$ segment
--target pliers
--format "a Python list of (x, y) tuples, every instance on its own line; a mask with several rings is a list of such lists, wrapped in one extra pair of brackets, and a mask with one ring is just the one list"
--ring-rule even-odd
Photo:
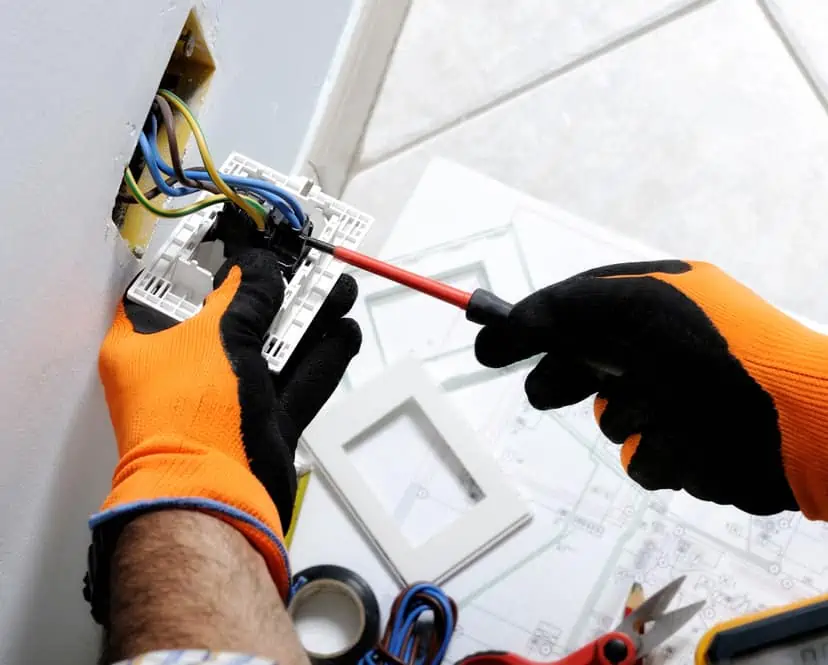
[[(458, 661), (455, 665), (633, 665), (635, 661), (648, 655), (656, 647), (682, 628), (704, 606), (704, 601), (699, 601), (667, 613), (664, 612), (686, 577), (682, 576), (673, 581), (648, 598), (634, 611), (625, 617), (615, 629), (601, 636), (574, 652), (557, 661), (539, 663), (513, 653), (489, 651), (473, 654)], [(637, 626), (645, 625), (645, 633), (639, 633)]]

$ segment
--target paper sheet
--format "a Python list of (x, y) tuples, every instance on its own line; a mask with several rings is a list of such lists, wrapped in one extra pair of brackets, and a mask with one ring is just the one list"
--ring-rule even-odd
[[(706, 607), (658, 656), (672, 663), (691, 663), (696, 641), (707, 628), (730, 617), (824, 592), (828, 586), (828, 525), (808, 521), (794, 512), (760, 519), (730, 508), (703, 503), (683, 493), (646, 493), (629, 480), (620, 467), (617, 448), (604, 440), (593, 420), (591, 401), (554, 412), (538, 413), (523, 398), (522, 381), (528, 366), (499, 371), (482, 369), (473, 358), (472, 346), (476, 329), (458, 310), (359, 273), (361, 296), (354, 313), (364, 332), (363, 350), (354, 362), (343, 390), (360, 385), (401, 355), (412, 354), (423, 359), (429, 371), (468, 420), (484, 436), (488, 449), (534, 507), (533, 522), (444, 585), (460, 606), (459, 626), (449, 652), (449, 662), (484, 649), (510, 650), (536, 660), (550, 660), (570, 652), (618, 623), (623, 602), (633, 579), (652, 592), (679, 575), (688, 576), (676, 604), (706, 599)], [(430, 164), (384, 248), (382, 257), (466, 288), (483, 285), (506, 299), (517, 300), (534, 289), (606, 263), (664, 258), (663, 254), (524, 195), (462, 167), (442, 160)], [(322, 483), (313, 480), (293, 547), (294, 567), (337, 562), (359, 571), (373, 585), (385, 612), (397, 589), (386, 571)], [(440, 484), (437, 476), (412, 475), (403, 450), (392, 465), (385, 461), (372, 470), (399, 488), (400, 505), (389, 507), (410, 514), (412, 501), (430, 501), (429, 483)]]

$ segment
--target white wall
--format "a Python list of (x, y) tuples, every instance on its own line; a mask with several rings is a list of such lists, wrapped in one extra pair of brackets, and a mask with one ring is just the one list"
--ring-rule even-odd
[[(30, 0), (0, 4), (0, 98), (0, 156), (0, 375), (3, 379), (0, 417), (0, 663), (93, 663), (98, 639), (80, 591), (88, 536), (86, 519), (104, 497), (115, 460), (115, 447), (96, 370), (97, 350), (125, 284), (138, 268), (108, 218), (125, 162), (135, 147), (134, 127), (140, 126), (171, 50), (192, 3), (174, 0), (92, 0), (78, 1)], [(200, 116), (218, 161), (233, 147), (282, 170), (291, 169), (350, 8), (344, 0), (199, 1), (196, 5), (217, 62), (217, 71)]]

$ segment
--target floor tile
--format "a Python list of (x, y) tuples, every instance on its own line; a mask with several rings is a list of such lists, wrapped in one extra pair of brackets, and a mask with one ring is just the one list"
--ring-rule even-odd
[(788, 38), (824, 96), (828, 96), (828, 34), (828, 4), (823, 0), (765, 0), (768, 9)]
[(506, 8), (501, 0), (414, 0), (373, 114), (364, 143), (363, 159), (371, 160), (427, 133), (498, 97), (578, 58), (687, 4), (690, 0), (511, 0)]
[(828, 275), (828, 123), (822, 108), (757, 5), (741, 0), (719, 0), (479, 117), (355, 176), (344, 198), (388, 224), (396, 218), (429, 158), (443, 155), (586, 218), (628, 234), (674, 255), (715, 261), (784, 307), (819, 320), (828, 320), (828, 302), (821, 287)]

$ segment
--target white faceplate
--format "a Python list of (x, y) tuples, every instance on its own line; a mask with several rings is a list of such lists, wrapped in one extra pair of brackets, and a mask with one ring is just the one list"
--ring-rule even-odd
[[(530, 519), (530, 510), (485, 450), (484, 444), (461, 416), (457, 415), (447, 397), (440, 392), (417, 361), (408, 359), (388, 370), (379, 377), (325, 409), (305, 431), (304, 440), (315, 459), (317, 468), (325, 475), (351, 514), (401, 581), (407, 584), (421, 580), (442, 583)], [(400, 527), (354, 464), (348, 449), (378, 423), (407, 410), (416, 410), (423, 415), (463, 470), (462, 484), (472, 488), (475, 495), (473, 504), (447, 527), (414, 545), (401, 531)], [(395, 440), (380, 433), (384, 450), (394, 449)]]
[[(185, 320), (199, 311), (212, 286), (213, 275), (220, 265), (220, 257), (214, 251), (206, 262), (199, 250), (199, 244), (213, 224), (218, 210), (212, 208), (184, 217), (141, 274), (128, 290), (127, 297), (180, 321)], [(341, 273), (344, 264), (316, 250), (312, 250), (286, 287), (284, 300), (266, 335), (262, 352), (271, 370), (277, 373), (282, 370)], [(223, 174), (256, 177), (278, 185), (296, 197), (314, 224), (314, 237), (351, 249), (358, 248), (372, 225), (373, 218), (321, 192), (320, 188), (307, 178), (286, 176), (237, 153), (232, 153), (220, 169)]]

